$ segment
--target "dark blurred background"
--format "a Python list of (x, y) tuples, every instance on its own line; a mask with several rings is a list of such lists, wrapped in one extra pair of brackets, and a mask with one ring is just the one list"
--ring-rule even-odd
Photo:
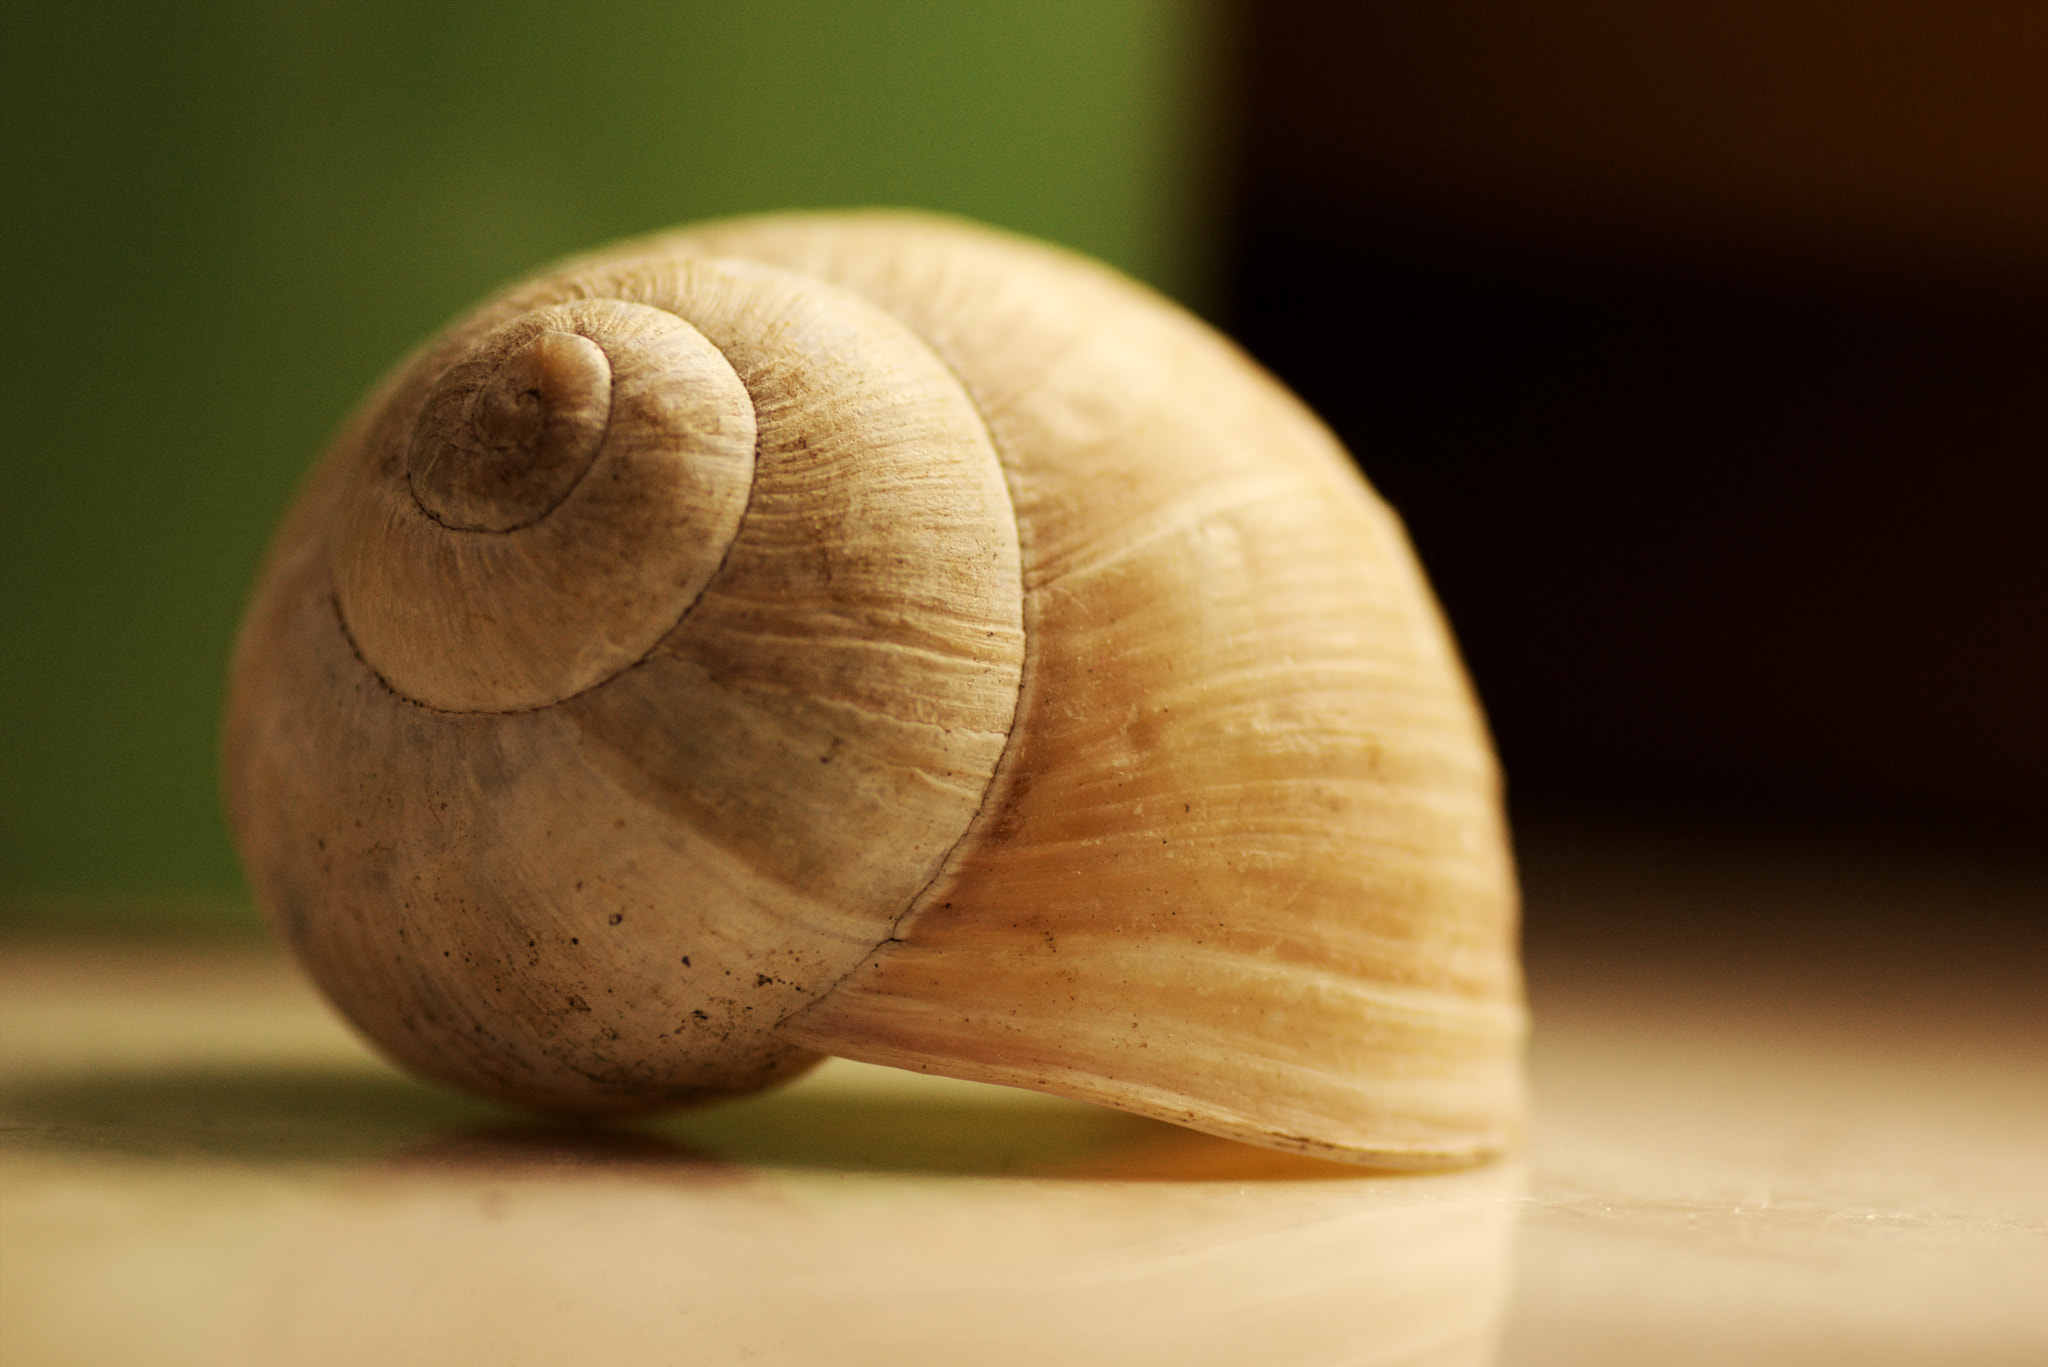
[(1679, 7), (1600, 0), (1343, 4), (1269, 0), (1250, 9), (1228, 316), (1236, 333), (1328, 417), (1410, 524), (1485, 695), (1519, 796), (1721, 806), (2013, 836), (2048, 834), (2048, 6), (2019, 3), (1734, 3)]
[(1217, 320), (1325, 414), (1411, 525), (1493, 718), (1522, 822), (1820, 831), (1838, 839), (2039, 855), (2048, 813), (2048, 9), (2016, 0), (1718, 4), (1088, 0), (551, 5), (233, 4), (18, 7), (0, 22), (0, 126), (9, 325), (0, 334), (8, 401), (0, 764), (0, 913), (10, 923), (246, 924), (249, 914), (215, 800), (213, 744), (226, 652), (266, 534), (330, 428), (387, 364), (486, 290), (559, 254), (697, 217), (781, 208), (891, 202), (961, 212), (1101, 255)]

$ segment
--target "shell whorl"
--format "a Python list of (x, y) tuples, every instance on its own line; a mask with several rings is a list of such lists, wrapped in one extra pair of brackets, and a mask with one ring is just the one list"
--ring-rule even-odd
[(446, 712), (508, 712), (550, 705), (594, 686), (645, 657), (701, 593), (731, 546), (752, 481), (756, 423), (747, 392), (724, 358), (698, 331), (670, 311), (617, 300), (587, 300), (523, 314), (446, 361), (437, 354), (425, 370), (440, 370), (413, 420), (389, 422), (337, 539), (333, 569), (340, 611), (365, 659), (395, 691)]
[[(574, 1110), (628, 1110), (755, 1085), (811, 1056), (771, 1029), (852, 969), (890, 930), (977, 813), (1015, 715), (1023, 649), (1016, 521), (985, 426), (953, 375), (904, 327), (848, 292), (746, 260), (618, 261), (503, 300), (426, 350), (332, 453), (300, 546), (288, 530), (275, 591), (260, 598), (241, 655), (229, 741), (237, 816), (253, 878), (316, 977), (380, 1045), (426, 1072), (507, 1098)], [(506, 447), (542, 468), (503, 478)]]
[(1104, 270), (1056, 251), (957, 223), (882, 214), (746, 220), (623, 245), (512, 288), (424, 350), (345, 430), (282, 531), (238, 648), (225, 745), (230, 811), (258, 899), (325, 989), (385, 1051), (425, 1073), (511, 1101), (579, 1112), (630, 1111), (766, 1085), (826, 1053), (1072, 1094), (1274, 1146), (1400, 1166), (1465, 1161), (1510, 1144), (1522, 1113), (1516, 901), (1489, 741), (1447, 634), (1398, 524), (1301, 405), (1198, 323)]

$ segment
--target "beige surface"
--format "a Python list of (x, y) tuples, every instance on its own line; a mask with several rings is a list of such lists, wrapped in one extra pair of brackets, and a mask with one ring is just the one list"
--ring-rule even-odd
[[(1867, 948), (1808, 958), (1772, 943), (1752, 971), (1729, 972), (1726, 944), (1658, 960), (1625, 942), (1535, 955), (1537, 1128), (1525, 1164), (1439, 1177), (1378, 1178), (1049, 1097), (835, 1063), (783, 1093), (630, 1130), (551, 1130), (403, 1079), (363, 1053), (274, 957), (256, 950), (14, 946), (0, 982), (0, 1360), (12, 1367), (95, 1363), (1423, 1363), (2038, 1363), (2048, 1360), (2048, 1065), (2032, 971), (2016, 953), (1970, 988), (1970, 958)], [(1678, 867), (1583, 849), (1531, 867), (1532, 905), (1612, 903), (1684, 925), (1673, 899), (1889, 901), (1893, 911), (2016, 894), (1952, 879), (1851, 881), (1760, 864)]]

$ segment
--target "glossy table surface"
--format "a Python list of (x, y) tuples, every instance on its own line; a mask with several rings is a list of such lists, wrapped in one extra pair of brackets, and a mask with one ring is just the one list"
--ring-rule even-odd
[(2033, 949), (1927, 932), (1962, 904), (2032, 899), (2034, 885), (1973, 877), (1565, 840), (1530, 862), (1531, 908), (1613, 913), (1577, 919), (1580, 937), (1532, 935), (1534, 1135), (1518, 1161), (1445, 1176), (1389, 1177), (1253, 1149), (1075, 1102), (832, 1061), (784, 1092), (624, 1130), (554, 1128), (411, 1081), (367, 1054), (273, 952), (254, 944), (17, 939), (0, 960), (0, 1363), (41, 1364), (534, 1363), (572, 1361), (679, 1364), (2048, 1363), (2048, 1007)]

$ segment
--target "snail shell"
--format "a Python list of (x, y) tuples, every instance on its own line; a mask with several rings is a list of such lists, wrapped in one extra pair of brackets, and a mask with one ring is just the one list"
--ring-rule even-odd
[(739, 220), (626, 244), (515, 286), (424, 348), (347, 425), (281, 530), (238, 642), (224, 746), (229, 809), (259, 903), (320, 985), (375, 1044), (418, 1072), (503, 1100), (572, 1113), (628, 1113), (748, 1091), (791, 1076), (824, 1053), (1073, 1095), (1258, 1143), (1395, 1166), (1468, 1161), (1511, 1143), (1522, 1109), (1515, 896), (1489, 740), (1451, 642), (1399, 526), (1325, 430), (1283, 389), (1200, 323), (1105, 269), (1050, 248), (948, 220), (876, 213)]

